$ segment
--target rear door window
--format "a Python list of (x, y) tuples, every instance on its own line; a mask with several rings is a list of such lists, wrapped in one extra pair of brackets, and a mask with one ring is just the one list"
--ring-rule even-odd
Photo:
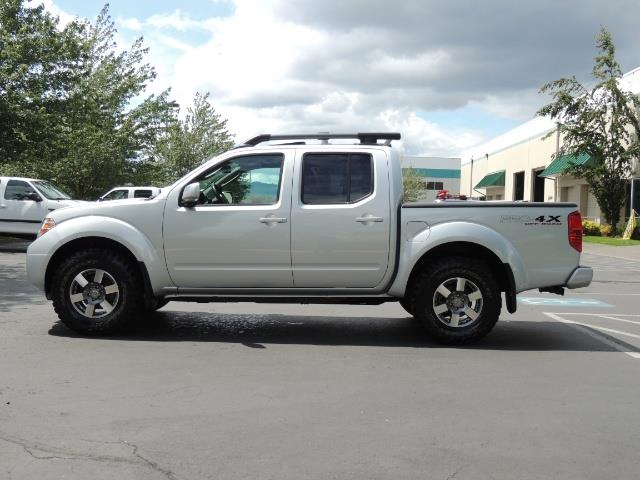
[(373, 191), (373, 164), (371, 155), (359, 153), (338, 153), (320, 154), (310, 153), (304, 155), (302, 163), (302, 192), (301, 196), (303, 204), (344, 204), (357, 202), (370, 195)]
[(152, 195), (152, 190), (144, 189), (140, 189), (142, 190), (135, 190), (134, 193), (134, 198), (150, 198)]

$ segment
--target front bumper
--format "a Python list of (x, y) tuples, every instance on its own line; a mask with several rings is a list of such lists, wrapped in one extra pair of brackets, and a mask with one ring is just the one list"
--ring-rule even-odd
[(28, 253), (26, 257), (27, 277), (29, 282), (41, 290), (45, 291), (45, 277), (47, 265), (49, 260), (49, 256), (45, 254), (38, 254)]
[(593, 278), (593, 270), (591, 267), (587, 267), (579, 266), (573, 272), (567, 281), (566, 288), (572, 289), (581, 288), (589, 286)]

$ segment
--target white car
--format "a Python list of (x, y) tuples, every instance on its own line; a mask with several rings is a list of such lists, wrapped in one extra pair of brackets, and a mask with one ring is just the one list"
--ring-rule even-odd
[(0, 234), (36, 235), (44, 218), (53, 211), (60, 208), (87, 203), (82, 201), (74, 200), (60, 189), (48, 181), (28, 178), (14, 177), (0, 177)]
[(115, 187), (97, 199), (99, 202), (104, 201), (119, 200), (137, 198), (150, 198), (154, 197), (160, 193), (160, 187), (144, 186), (130, 187), (124, 186), (122, 187)]

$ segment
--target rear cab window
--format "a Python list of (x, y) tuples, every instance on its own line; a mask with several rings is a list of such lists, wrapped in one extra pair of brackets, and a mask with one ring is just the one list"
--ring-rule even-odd
[(374, 187), (373, 160), (371, 155), (367, 153), (307, 153), (303, 155), (302, 166), (301, 199), (303, 204), (314, 205), (346, 204), (359, 202), (373, 193)]

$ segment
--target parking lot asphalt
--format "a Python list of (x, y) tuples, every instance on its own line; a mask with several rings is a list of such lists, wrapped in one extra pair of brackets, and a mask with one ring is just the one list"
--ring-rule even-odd
[(133, 332), (109, 338), (82, 338), (60, 325), (44, 296), (26, 283), (23, 252), (0, 252), (0, 479), (303, 479), (353, 478), (380, 479), (634, 479), (640, 476), (640, 307), (640, 262), (587, 251), (582, 262), (597, 269), (593, 284), (587, 289), (568, 291), (564, 297), (527, 291), (519, 296), (519, 311), (514, 316), (504, 313), (494, 331), (482, 342), (469, 348), (448, 348), (433, 344), (399, 305), (365, 306), (331, 306), (170, 303)]

